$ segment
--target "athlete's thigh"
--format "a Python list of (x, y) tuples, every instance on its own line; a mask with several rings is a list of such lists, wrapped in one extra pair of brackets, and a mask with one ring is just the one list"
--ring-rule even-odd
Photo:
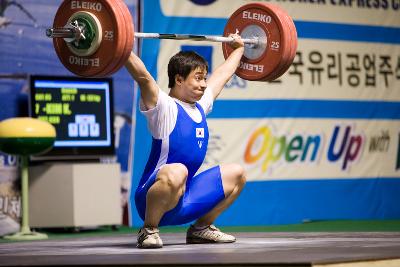
[[(147, 196), (148, 192), (158, 179), (165, 179), (167, 176), (168, 183), (174, 186), (185, 186), (185, 183), (187, 175), (187, 171), (186, 167), (182, 164), (178, 163), (172, 163), (170, 164), (166, 164), (161, 167), (153, 172), (148, 178), (139, 185), (136, 191), (135, 197), (135, 201), (138, 212), (141, 218), (144, 219), (145, 215)], [(166, 213), (170, 213), (172, 214), (179, 210), (182, 204), (182, 196), (174, 209)]]
[(189, 179), (188, 180), (185, 194), (184, 194), (182, 206), (179, 212), (179, 216), (183, 222), (180, 223), (186, 223), (194, 220), (199, 218), (204, 215), (210, 211), (220, 202), (225, 198), (222, 182), (220, 168), (219, 166), (215, 166)]

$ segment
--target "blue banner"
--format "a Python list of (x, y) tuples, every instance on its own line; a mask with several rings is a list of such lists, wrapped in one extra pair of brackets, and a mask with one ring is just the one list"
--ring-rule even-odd
[[(299, 41), (295, 60), (285, 75), (271, 83), (247, 81), (235, 76), (228, 82), (208, 118), (212, 141), (202, 169), (226, 162), (237, 162), (245, 167), (248, 177), (248, 182), (240, 198), (216, 220), (221, 225), (261, 225), (297, 223), (310, 220), (339, 219), (394, 219), (400, 217), (400, 209), (397, 204), (400, 200), (399, 144), (400, 94), (397, 89), (400, 85), (400, 34), (399, 7), (393, 3), (384, 7), (360, 6), (360, 2), (347, 5), (338, 2), (268, 1), (285, 9), (294, 20)], [(225, 23), (234, 11), (250, 1), (242, 0), (231, 0), (228, 7), (224, 0), (206, 1), (151, 0), (142, 2), (141, 18), (142, 32), (153, 32), (187, 34), (222, 35)], [(194, 43), (189, 41), (151, 40), (142, 40), (140, 54), (147, 67), (162, 89), (168, 92), (166, 70), (169, 58), (179, 50), (194, 50), (205, 57), (213, 69), (224, 61), (220, 44)], [(133, 195), (145, 165), (150, 150), (151, 140), (144, 117), (137, 111), (136, 121), (131, 202), (132, 225), (139, 226), (143, 223), (135, 210)], [(381, 18), (371, 21), (371, 17)]]

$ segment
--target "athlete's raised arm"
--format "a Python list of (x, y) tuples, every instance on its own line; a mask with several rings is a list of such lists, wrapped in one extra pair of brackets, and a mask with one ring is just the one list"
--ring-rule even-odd
[(240, 63), (240, 60), (243, 55), (244, 51), (244, 45), (243, 41), (240, 36), (236, 34), (229, 35), (234, 38), (231, 44), (234, 50), (224, 62), (212, 73), (207, 82), (208, 87), (212, 88), (214, 99), (216, 99), (226, 84), (235, 72)]
[(130, 74), (133, 78), (138, 84), (140, 88), (141, 93), (141, 97), (146, 108), (146, 109), (150, 109), (156, 106), (159, 92), (159, 88), (154, 79), (150, 74), (141, 59), (132, 52), (127, 61), (125, 66)]

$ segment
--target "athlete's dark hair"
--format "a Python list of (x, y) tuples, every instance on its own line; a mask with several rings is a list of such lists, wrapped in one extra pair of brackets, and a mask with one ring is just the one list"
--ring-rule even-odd
[(169, 82), (168, 87), (172, 89), (175, 84), (175, 77), (177, 74), (181, 76), (185, 79), (187, 78), (191, 71), (195, 70), (197, 68), (204, 69), (207, 73), (208, 69), (208, 64), (206, 60), (202, 57), (193, 51), (180, 51), (171, 58), (168, 65), (168, 70)]

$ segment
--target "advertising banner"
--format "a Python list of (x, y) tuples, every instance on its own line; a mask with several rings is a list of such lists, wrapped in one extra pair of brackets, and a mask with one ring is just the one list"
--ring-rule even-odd
[[(201, 170), (223, 163), (236, 162), (245, 166), (248, 182), (240, 197), (216, 222), (225, 225), (262, 225), (296, 223), (310, 220), (333, 219), (391, 219), (400, 217), (399, 197), (400, 189), (399, 155), (400, 109), (400, 4), (397, 0), (357, 1), (320, 0), (316, 1), (260, 1), (278, 5), (287, 11), (295, 23), (299, 42), (294, 62), (283, 76), (273, 82), (247, 81), (235, 75), (226, 85), (208, 117), (210, 140), (207, 156)], [(241, 6), (252, 2), (245, 0), (209, 0), (153, 0), (142, 2), (141, 19), (143, 32), (151, 32), (214, 35), (222, 35), (229, 16)], [(142, 40), (141, 58), (164, 91), (168, 92), (167, 65), (170, 57), (180, 50), (193, 50), (202, 55), (209, 63), (209, 73), (224, 61), (220, 43), (161, 40)], [(151, 140), (144, 117), (138, 113), (137, 120), (133, 181), (133, 191), (141, 176), (150, 148)], [(133, 225), (141, 225), (133, 204), (131, 210)]]

